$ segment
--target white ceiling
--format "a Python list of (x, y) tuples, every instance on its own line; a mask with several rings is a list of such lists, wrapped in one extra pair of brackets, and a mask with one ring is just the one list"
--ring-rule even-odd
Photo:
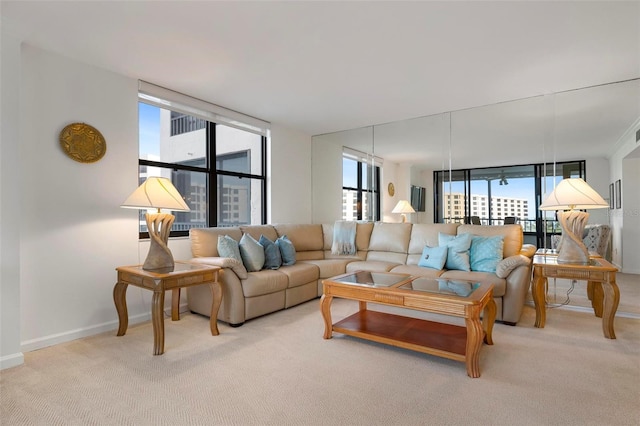
[[(460, 167), (466, 154), (477, 165), (492, 165), (492, 151), (517, 152), (531, 145), (529, 129), (547, 122), (543, 137), (552, 129), (554, 140), (582, 156), (604, 156), (627, 128), (640, 116), (640, 92), (636, 81), (631, 90), (596, 90), (586, 91), (571, 104), (542, 95), (640, 78), (640, 2), (297, 2), (77, 1), (0, 2), (3, 27), (30, 44), (131, 77), (140, 79), (272, 122), (315, 135), (538, 96), (545, 108), (534, 113), (519, 109), (517, 102), (453, 115), (454, 126), (468, 120), (469, 125), (452, 135), (452, 144), (459, 148)], [(398, 143), (388, 154), (417, 160), (415, 145), (404, 151)], [(424, 137), (420, 146), (422, 156), (434, 159), (424, 148)], [(375, 144), (383, 150), (382, 138)]]

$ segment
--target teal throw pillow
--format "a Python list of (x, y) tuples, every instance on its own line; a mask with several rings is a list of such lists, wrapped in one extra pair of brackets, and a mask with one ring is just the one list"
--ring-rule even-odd
[(239, 243), (239, 247), (242, 258), (242, 261), (247, 271), (252, 272), (259, 271), (263, 268), (265, 261), (265, 255), (263, 246), (258, 243), (255, 239), (248, 234), (245, 233), (242, 237)]
[(495, 273), (498, 263), (502, 260), (503, 256), (504, 237), (502, 236), (483, 237), (473, 235), (470, 248), (470, 266), (472, 271), (489, 272)]
[(296, 252), (292, 242), (284, 235), (275, 241), (276, 246), (280, 249), (282, 260), (282, 266), (288, 266), (296, 264)]
[(446, 246), (448, 250), (445, 268), (451, 270), (455, 270), (470, 271), (469, 251), (471, 243), (471, 234), (466, 233), (455, 236), (441, 233), (439, 233), (439, 246)]
[(440, 270), (444, 267), (447, 257), (447, 252), (448, 250), (446, 246), (442, 247), (433, 247), (425, 246), (422, 253), (418, 266), (423, 267), (431, 268)]
[(217, 250), (220, 257), (231, 258), (242, 262), (242, 258), (239, 249), (239, 245), (237, 241), (231, 237), (227, 235), (219, 235), (218, 238)]
[(261, 235), (258, 241), (260, 245), (264, 247), (265, 260), (263, 268), (266, 269), (272, 269), (274, 270), (279, 269), (282, 264), (282, 259), (279, 247), (272, 241), (263, 235)]

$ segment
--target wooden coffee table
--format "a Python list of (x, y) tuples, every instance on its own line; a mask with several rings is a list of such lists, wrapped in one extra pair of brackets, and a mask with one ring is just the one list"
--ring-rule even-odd
[[(468, 375), (473, 378), (480, 377), (479, 362), (479, 352), (483, 342), (492, 345), (492, 331), (496, 315), (496, 306), (492, 294), (493, 284), (476, 284), (468, 281), (424, 278), (392, 273), (359, 271), (354, 273), (345, 274), (323, 281), (323, 292), (320, 305), (325, 324), (324, 339), (330, 339), (335, 332), (455, 360), (465, 362)], [(391, 314), (367, 309), (368, 302), (464, 318), (466, 327)], [(359, 301), (359, 311), (333, 325), (331, 317), (331, 303), (334, 297)], [(484, 316), (481, 322), (480, 316), (484, 309)]]

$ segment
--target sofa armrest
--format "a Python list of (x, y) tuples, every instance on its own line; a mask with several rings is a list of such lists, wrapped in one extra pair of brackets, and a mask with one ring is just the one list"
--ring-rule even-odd
[(506, 258), (499, 262), (496, 268), (496, 275), (500, 278), (507, 278), (508, 275), (519, 266), (529, 266), (532, 260), (531, 258), (520, 254), (518, 254)]
[(232, 269), (239, 279), (244, 279), (248, 278), (248, 273), (245, 267), (242, 262), (238, 261), (237, 259), (221, 257), (200, 257), (196, 258), (192, 258), (190, 262), (196, 263), (200, 263), (209, 265), (218, 266), (224, 268)]
[(530, 244), (523, 244), (523, 245), (521, 249), (520, 254), (527, 257), (532, 258), (537, 250), (537, 246)]
[(527, 264), (520, 264), (511, 271), (506, 278), (506, 284), (505, 293), (503, 297), (503, 304), (502, 321), (507, 323), (516, 324), (521, 317), (527, 294), (529, 290), (531, 277), (531, 263)]

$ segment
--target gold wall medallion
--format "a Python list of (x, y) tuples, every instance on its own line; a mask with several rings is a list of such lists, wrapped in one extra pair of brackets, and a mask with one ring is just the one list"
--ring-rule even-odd
[(83, 163), (92, 163), (101, 159), (106, 154), (106, 142), (102, 134), (96, 128), (84, 123), (73, 123), (66, 126), (60, 133), (60, 145), (67, 156), (76, 161)]
[(388, 186), (388, 191), (389, 195), (393, 197), (395, 194), (395, 188), (393, 183), (389, 183)]

